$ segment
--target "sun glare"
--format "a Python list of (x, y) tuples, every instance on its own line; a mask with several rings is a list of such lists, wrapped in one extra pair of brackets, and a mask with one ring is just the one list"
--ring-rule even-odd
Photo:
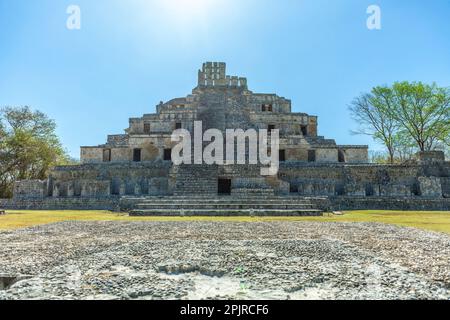
[(159, 0), (159, 4), (164, 13), (181, 22), (191, 21), (199, 19), (206, 20), (215, 13), (221, 11), (218, 11), (222, 0)]

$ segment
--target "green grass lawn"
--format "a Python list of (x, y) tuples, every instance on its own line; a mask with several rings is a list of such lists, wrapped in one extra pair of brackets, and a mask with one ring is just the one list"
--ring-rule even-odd
[(127, 214), (112, 213), (107, 211), (34, 211), (22, 210), (20, 211), (7, 211), (7, 215), (0, 216), (0, 230), (7, 230), (65, 221), (208, 221), (243, 222), (278, 221), (314, 221), (337, 222), (375, 222), (392, 224), (442, 232), (450, 234), (450, 211), (440, 211), (436, 212), (420, 211), (346, 211), (343, 216), (326, 215), (323, 217), (128, 217)]

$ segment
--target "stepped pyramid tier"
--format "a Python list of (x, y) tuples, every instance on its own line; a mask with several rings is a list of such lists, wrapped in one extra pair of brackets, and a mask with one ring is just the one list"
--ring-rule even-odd
[[(134, 215), (212, 214), (223, 215), (229, 214), (294, 215), (316, 215), (329, 208), (380, 208), (390, 204), (397, 209), (414, 208), (416, 203), (422, 208), (448, 209), (450, 193), (450, 165), (440, 152), (421, 154), (418, 161), (400, 165), (377, 165), (368, 163), (368, 147), (357, 145), (338, 145), (334, 140), (318, 135), (318, 116), (292, 111), (291, 101), (275, 94), (254, 93), (249, 88), (247, 78), (227, 75), (225, 62), (206, 62), (198, 72), (198, 82), (190, 95), (156, 104), (156, 112), (129, 119), (129, 126), (123, 134), (108, 136), (105, 144), (81, 148), (81, 164), (76, 166), (61, 166), (53, 169), (46, 181), (19, 181), (15, 183), (14, 198), (10, 207), (21, 208), (116, 208), (129, 210)], [(172, 159), (172, 149), (179, 143), (171, 141), (173, 132), (179, 128), (195, 137), (198, 122), (201, 122), (200, 135), (210, 129), (217, 129), (225, 138), (227, 129), (279, 131), (279, 151), (270, 149), (271, 156), (278, 155), (279, 161), (278, 170), (270, 175), (262, 175), (262, 165), (248, 161), (244, 164), (228, 163), (178, 163)], [(244, 158), (250, 160), (249, 146), (245, 141)], [(201, 141), (199, 150), (206, 150), (209, 142)], [(223, 143), (225, 155), (231, 139), (225, 139)], [(231, 144), (235, 159), (239, 149)], [(275, 133), (268, 139), (270, 143), (277, 138)]]
[(171, 134), (175, 129), (182, 128), (193, 132), (194, 121), (202, 121), (203, 130), (214, 128), (224, 131), (228, 129), (278, 129), (280, 133), (280, 148), (284, 161), (295, 161), (327, 163), (331, 162), (358, 163), (368, 162), (368, 147), (355, 145), (337, 145), (335, 141), (318, 135), (318, 124), (317, 117), (302, 113), (295, 113), (291, 111), (291, 101), (275, 94), (266, 94), (254, 93), (248, 89), (246, 78), (226, 75), (226, 64), (221, 62), (206, 62), (198, 73), (198, 83), (190, 95), (157, 104), (155, 114), (146, 114), (139, 118), (130, 118), (128, 127), (123, 134), (108, 136), (106, 144), (92, 147), (81, 147), (81, 163), (125, 162), (134, 160), (141, 161), (163, 161), (169, 159), (169, 153), (174, 144), (171, 140)]

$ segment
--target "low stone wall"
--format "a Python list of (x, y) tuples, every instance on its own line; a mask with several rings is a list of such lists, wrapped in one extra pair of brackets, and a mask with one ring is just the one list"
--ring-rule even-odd
[[(379, 197), (363, 197), (333, 196), (331, 197), (313, 197), (309, 200), (314, 204), (316, 208), (326, 211), (353, 210), (413, 210), (436, 211), (450, 211), (450, 198), (445, 198), (437, 199), (413, 197), (407, 198)], [(21, 210), (107, 210), (115, 211), (132, 209), (135, 201), (117, 197), (109, 198), (56, 198), (34, 199), (0, 199), (0, 209)]]
[(112, 198), (55, 198), (33, 199), (0, 199), (0, 208), (12, 210), (107, 210), (116, 211), (119, 207), (119, 197)]
[(412, 197), (410, 198), (375, 197), (351, 197), (341, 196), (339, 197), (330, 197), (331, 209), (336, 211), (341, 210), (407, 210), (430, 211), (450, 211), (450, 199), (446, 198), (437, 199)]

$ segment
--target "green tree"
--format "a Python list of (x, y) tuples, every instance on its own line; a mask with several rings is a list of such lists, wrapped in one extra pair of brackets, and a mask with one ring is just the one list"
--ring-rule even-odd
[(395, 153), (394, 162), (401, 163), (415, 158), (415, 156), (417, 153), (418, 149), (414, 141), (406, 130), (399, 129), (396, 133), (394, 137)]
[(70, 163), (70, 160), (62, 146), (55, 132), (56, 126), (55, 122), (39, 111), (33, 111), (28, 107), (5, 107), (0, 110), (0, 198), (9, 197), (12, 195), (12, 188), (15, 181), (29, 179), (43, 179), (47, 178), (50, 168), (57, 165)]
[(450, 142), (450, 90), (446, 88), (440, 88), (436, 84), (428, 85), (417, 82), (397, 82), (390, 86), (380, 86), (373, 88), (370, 93), (363, 94), (352, 102), (349, 108), (353, 119), (359, 124), (358, 130), (352, 133), (369, 135), (380, 142), (387, 148), (389, 163), (407, 161), (418, 151), (443, 150), (448, 153)]
[(436, 84), (429, 85), (418, 82), (396, 82), (392, 87), (394, 102), (387, 110), (392, 118), (407, 132), (409, 136), (416, 144), (420, 151), (428, 151), (436, 149), (440, 145), (450, 146), (450, 89), (438, 87)]

